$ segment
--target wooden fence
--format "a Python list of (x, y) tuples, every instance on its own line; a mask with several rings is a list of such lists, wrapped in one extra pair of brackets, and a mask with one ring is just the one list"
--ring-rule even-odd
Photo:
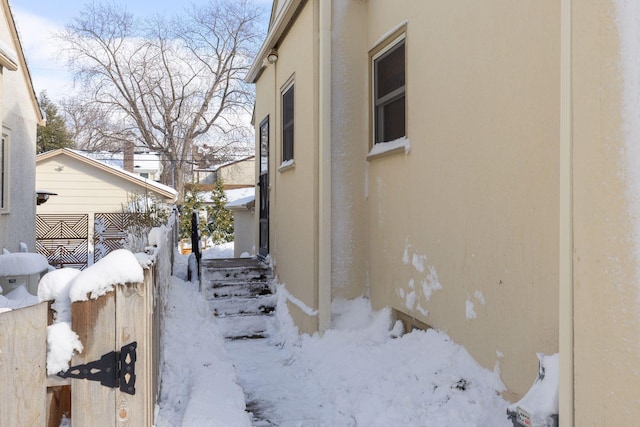
[[(172, 267), (166, 265), (172, 261), (174, 233), (169, 233), (169, 241), (157, 256), (155, 265), (145, 269), (143, 282), (115, 286), (114, 290), (97, 299), (72, 303), (72, 329), (77, 333), (84, 348), (82, 353), (75, 355), (71, 362), (73, 368), (67, 371), (71, 378), (46, 377), (46, 329), (52, 318), (48, 304), (44, 303), (0, 314), (0, 425), (34, 427), (39, 426), (58, 427), (63, 413), (70, 417), (73, 425), (82, 427), (153, 426), (154, 407), (159, 390), (159, 370), (162, 312), (165, 285), (159, 282)], [(78, 377), (93, 377), (92, 381)], [(114, 369), (122, 374), (114, 376)]]

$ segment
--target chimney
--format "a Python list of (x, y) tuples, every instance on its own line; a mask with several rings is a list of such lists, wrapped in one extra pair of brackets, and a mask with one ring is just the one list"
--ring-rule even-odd
[(127, 171), (133, 173), (134, 171), (134, 143), (127, 141), (125, 143), (123, 161), (123, 168)]

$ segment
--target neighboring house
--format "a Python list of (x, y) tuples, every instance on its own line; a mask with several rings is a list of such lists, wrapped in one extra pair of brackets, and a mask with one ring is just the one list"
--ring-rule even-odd
[(7, 0), (1, 0), (0, 33), (0, 117), (2, 128), (0, 136), (0, 248), (17, 253), (21, 248), (21, 242), (26, 244), (26, 250), (35, 251), (35, 225), (36, 203), (35, 168), (36, 142), (37, 124), (44, 125), (43, 117), (38, 105), (27, 65), (10, 8)]
[[(529, 389), (537, 371), (536, 352), (561, 354), (560, 421), (563, 425), (633, 425), (640, 416), (640, 376), (639, 231), (636, 195), (627, 185), (639, 168), (625, 157), (637, 153), (638, 115), (623, 113), (637, 104), (637, 73), (623, 74), (618, 65), (626, 48), (631, 65), (638, 64), (632, 13), (618, 1), (584, 2), (535, 0), (472, 2), (282, 0), (274, 1), (268, 35), (246, 80), (256, 84), (255, 114), (258, 187), (255, 234), (261, 256), (271, 256), (277, 276), (294, 298), (288, 309), (302, 333), (328, 329), (333, 298), (369, 295), (374, 308), (389, 306), (408, 326), (439, 328), (466, 347), (482, 366), (498, 369), (508, 390), (504, 395), (515, 402)], [(632, 28), (625, 33), (619, 26), (626, 22)]]
[(152, 152), (133, 152), (133, 162), (124, 161), (128, 154), (124, 152), (116, 152), (100, 151), (86, 152), (77, 150), (81, 153), (98, 161), (122, 168), (143, 178), (149, 179), (153, 181), (160, 181), (162, 170), (162, 164), (160, 154)]
[[(174, 189), (94, 159), (77, 151), (64, 148), (39, 154), (36, 159), (36, 183), (39, 189), (53, 193), (45, 204), (38, 206), (38, 251), (49, 258), (52, 265), (82, 266), (93, 262), (94, 257), (98, 258), (103, 254), (93, 251), (96, 245), (108, 246), (108, 251), (121, 245), (123, 224), (120, 215), (129, 204), (132, 197), (137, 195), (154, 200), (157, 205), (168, 207), (176, 201), (177, 193)], [(96, 223), (100, 228), (96, 234), (94, 229)], [(105, 243), (102, 238), (112, 240)]]
[(194, 170), (195, 179), (197, 183), (205, 186), (205, 188), (215, 183), (217, 179), (221, 179), (225, 190), (229, 189), (251, 187), (255, 187), (255, 156), (249, 156), (238, 160), (222, 164), (210, 169), (198, 169)]

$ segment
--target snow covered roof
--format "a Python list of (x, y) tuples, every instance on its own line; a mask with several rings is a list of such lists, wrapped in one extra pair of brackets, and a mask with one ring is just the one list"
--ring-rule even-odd
[[(134, 153), (134, 168), (138, 171), (160, 171), (162, 167), (159, 153), (147, 152), (144, 153)], [(78, 150), (72, 150), (78, 153), (84, 155), (100, 162), (124, 169), (124, 152), (116, 152), (102, 151), (90, 152)]]
[(235, 210), (245, 208), (252, 208), (255, 203), (255, 195), (249, 195), (251, 196), (244, 197), (236, 200), (225, 205), (225, 208), (232, 210)]
[(175, 201), (178, 193), (175, 189), (165, 185), (129, 172), (117, 166), (96, 160), (90, 157), (83, 152), (66, 148), (41, 153), (36, 156), (36, 163), (61, 155), (66, 155), (101, 169), (119, 176), (130, 181), (140, 185), (145, 188), (153, 190), (167, 198), (171, 199)]
[[(233, 203), (240, 199), (255, 195), (255, 187), (244, 187), (246, 188), (241, 188), (225, 190), (225, 195), (227, 200), (227, 204)], [(202, 199), (204, 203), (212, 203), (212, 194), (211, 190), (206, 192), (201, 192), (200, 194)]]

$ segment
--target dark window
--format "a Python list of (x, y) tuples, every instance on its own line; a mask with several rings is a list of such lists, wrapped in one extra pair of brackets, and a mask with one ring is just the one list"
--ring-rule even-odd
[(8, 165), (7, 158), (8, 145), (6, 136), (3, 134), (0, 143), (0, 210), (3, 210), (7, 208), (8, 182), (7, 169)]
[(282, 158), (283, 162), (294, 158), (294, 87), (292, 86), (282, 94)]
[(376, 143), (392, 141), (406, 135), (405, 124), (405, 41), (402, 40), (390, 49), (374, 59), (374, 142)]

